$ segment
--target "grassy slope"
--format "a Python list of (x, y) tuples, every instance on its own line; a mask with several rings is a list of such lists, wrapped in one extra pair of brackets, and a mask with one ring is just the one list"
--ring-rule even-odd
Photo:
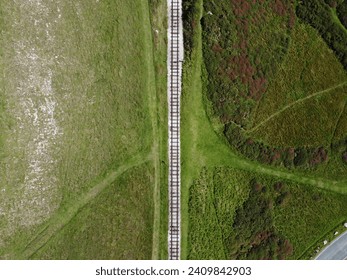
[(30, 257), (36, 259), (151, 259), (152, 253), (153, 211), (153, 198), (152, 194), (154, 183), (153, 173), (154, 171), (150, 164), (145, 164), (131, 169), (118, 178), (112, 183), (107, 185), (104, 191), (97, 196), (77, 212), (74, 217), (61, 228), (59, 232), (55, 234), (49, 242)]
[(344, 109), (347, 98), (346, 90), (347, 88), (347, 80), (346, 82), (326, 91), (320, 91), (306, 99), (301, 99), (293, 105), (289, 105), (280, 110), (264, 121), (258, 124), (256, 129), (249, 134), (258, 139), (262, 139), (265, 143), (276, 146), (312, 146), (314, 147), (322, 145), (327, 147), (330, 145), (336, 129), (337, 124)]
[(310, 26), (297, 23), (292, 33), (290, 46), (286, 57), (275, 77), (271, 80), (268, 88), (254, 113), (253, 127), (248, 134), (273, 146), (315, 146), (320, 145), (329, 146), (335, 129), (346, 100), (346, 90), (347, 76), (342, 66), (332, 52), (314, 29)]
[[(49, 8), (56, 13), (57, 6), (61, 13), (59, 24), (54, 31), (62, 46), (60, 50), (71, 60), (64, 61), (67, 65), (54, 64), (54, 77), (52, 84), (58, 99), (66, 94), (71, 94), (65, 106), (61, 106), (57, 116), (64, 132), (62, 137), (56, 145), (58, 162), (54, 169), (59, 176), (60, 194), (61, 202), (59, 210), (45, 219), (43, 223), (28, 227), (18, 226), (11, 231), (12, 237), (1, 236), (5, 245), (0, 248), (1, 258), (27, 258), (40, 248), (75, 215), (79, 208), (83, 207), (127, 169), (147, 161), (153, 161), (152, 175), (154, 208), (150, 206), (149, 211), (154, 211), (154, 230), (146, 231), (146, 235), (158, 232), (160, 207), (159, 200), (159, 171), (158, 142), (151, 139), (157, 139), (156, 94), (154, 80), (153, 57), (148, 5), (142, 1), (115, 3), (111, 1), (103, 1), (101, 7), (94, 3), (72, 3), (65, 1), (57, 1)], [(158, 236), (146, 236), (153, 241), (153, 255), (145, 258), (158, 258)], [(12, 35), (15, 41), (17, 33), (10, 35), (11, 26), (5, 26), (1, 43), (7, 47), (4, 38)], [(11, 194), (6, 196), (2, 195), (1, 199), (2, 207), (11, 207), (5, 201), (17, 199)], [(11, 52), (0, 61), (3, 68), (10, 64)], [(7, 14), (15, 17), (17, 15), (9, 3), (4, 9)], [(8, 82), (1, 94), (5, 96), (10, 93), (11, 88)], [(10, 108), (2, 116), (9, 123), (11, 116)], [(39, 45), (50, 57), (55, 51)], [(17, 172), (13, 176), (25, 173), (25, 169), (10, 169)], [(16, 162), (16, 155), (10, 154), (6, 160)], [(4, 216), (0, 222), (5, 228), (9, 226)], [(14, 189), (20, 187), (12, 182), (7, 182)], [(2, 175), (6, 165), (2, 161), (1, 166)], [(148, 181), (144, 180), (141, 187), (148, 186)], [(22, 29), (28, 28), (25, 21)], [(127, 240), (124, 247), (131, 244)], [(60, 102), (64, 104), (64, 98)]]
[(346, 105), (342, 113), (341, 114), (339, 122), (337, 124), (336, 129), (334, 135), (333, 141), (337, 141), (341, 139), (343, 139), (343, 137), (345, 137), (347, 129), (347, 107)]
[[(189, 224), (189, 205), (190, 189), (195, 179), (199, 178), (199, 174), (203, 167), (212, 168), (219, 166), (227, 166), (250, 171), (257, 173), (268, 175), (302, 184), (312, 185), (317, 187), (342, 193), (347, 193), (347, 186), (345, 182), (341, 182), (325, 179), (319, 176), (312, 177), (298, 172), (294, 173), (283, 171), (246, 160), (232, 153), (224, 139), (217, 134), (221, 132), (220, 127), (214, 119), (209, 120), (206, 114), (206, 110), (210, 110), (202, 93), (204, 89), (203, 84), (205, 77), (202, 60), (201, 43), (201, 26), (197, 25), (195, 31), (195, 45), (190, 59), (185, 61), (182, 103), (182, 199), (182, 225), (182, 259), (187, 258), (192, 245), (188, 243), (188, 236), (191, 227)], [(201, 17), (202, 11), (202, 0), (197, 1)]]
[[(50, 246), (54, 246), (54, 241), (50, 240), (63, 229), (66, 225), (70, 224), (72, 219), (83, 209), (88, 209), (87, 207), (99, 196), (103, 194), (103, 192), (110, 189), (110, 185), (114, 185), (114, 181), (122, 177), (124, 173), (129, 172), (134, 168), (138, 168), (142, 165), (151, 161), (151, 155), (144, 156), (143, 154), (130, 159), (117, 169), (110, 173), (101, 181), (94, 185), (90, 190), (79, 197), (79, 199), (74, 200), (60, 208), (50, 219), (47, 223), (45, 223), (30, 237), (30, 241), (25, 240), (15, 242), (15, 247), (16, 251), (12, 253), (20, 258), (25, 259), (31, 258), (34, 254), (37, 259), (40, 255), (36, 253), (39, 249), (44, 248), (46, 244), (50, 244)], [(83, 228), (83, 223), (78, 225)], [(126, 196), (125, 192), (123, 190), (123, 196)], [(141, 183), (139, 181), (139, 185), (142, 189)], [(145, 180), (142, 184), (147, 184)], [(49, 253), (53, 255), (54, 251)], [(104, 248), (107, 252), (107, 247)], [(55, 239), (58, 243), (57, 239)]]
[(248, 196), (248, 178), (242, 173), (238, 171), (227, 170), (219, 168), (212, 171), (203, 169), (198, 179), (194, 180), (193, 184), (190, 189), (189, 214), (190, 219), (189, 230), (189, 259), (228, 259), (228, 250), (225, 245), (226, 239), (226, 233), (230, 233), (235, 212), (238, 207), (242, 206), (242, 204)]
[(165, 0), (150, 0), (151, 20), (152, 33), (153, 40), (155, 75), (156, 80), (157, 106), (156, 110), (157, 114), (154, 118), (159, 130), (156, 136), (159, 147), (157, 151), (159, 164), (157, 171), (157, 175), (160, 186), (157, 190), (159, 193), (155, 199), (160, 211), (160, 217), (155, 214), (154, 223), (158, 225), (154, 227), (156, 236), (153, 240), (154, 243), (157, 238), (157, 251), (153, 255), (153, 259), (167, 259), (167, 241), (168, 209), (167, 205), (168, 201), (167, 197), (168, 193), (167, 184), (168, 184), (167, 175), (168, 170), (167, 166), (168, 162), (167, 145), (167, 100), (166, 96), (167, 86), (166, 88), (167, 70), (166, 62), (167, 48), (166, 42), (167, 34), (167, 8)]
[[(347, 81), (347, 76), (342, 66), (332, 52), (325, 43), (316, 30), (307, 25), (297, 23), (292, 31), (289, 48), (286, 56), (275, 76), (269, 83), (266, 93), (262, 98), (254, 115), (254, 126), (283, 108), (291, 104), (318, 92), (323, 92), (329, 88), (333, 88)], [(281, 93), (279, 99), (279, 92)]]
[[(242, 251), (250, 250), (246, 246), (238, 248), (240, 241), (248, 243), (256, 242), (258, 236), (261, 232), (257, 225), (261, 224), (263, 212), (258, 212), (256, 205), (262, 202), (259, 198), (264, 194), (269, 203), (266, 209), (270, 215), (271, 219), (267, 221), (267, 227), (273, 227), (273, 233), (285, 240), (293, 247), (293, 254), (286, 256), (293, 260), (302, 257), (308, 248), (312, 247), (327, 232), (332, 232), (337, 224), (342, 224), (347, 216), (347, 211), (345, 207), (347, 200), (347, 196), (321, 190), (311, 186), (298, 184), (278, 178), (227, 167), (220, 167), (202, 171), (199, 178), (195, 180), (191, 188), (190, 203), (190, 229), (189, 240), (190, 248), (189, 259), (211, 259), (242, 258)], [(256, 182), (263, 187), (256, 191), (251, 206), (254, 212), (252, 214), (254, 221), (247, 225), (247, 219), (241, 220), (242, 224), (235, 225), (235, 214), (243, 204), (247, 203), (252, 189), (252, 182)], [(281, 182), (281, 188), (274, 188), (277, 182)], [(262, 257), (253, 253), (247, 257)], [(305, 255), (306, 258), (313, 255)], [(241, 234), (241, 238), (236, 237)]]

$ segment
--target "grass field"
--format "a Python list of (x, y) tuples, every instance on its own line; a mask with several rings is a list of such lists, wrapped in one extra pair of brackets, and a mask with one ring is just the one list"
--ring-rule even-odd
[(146, 259), (151, 259), (152, 255), (153, 211), (153, 185), (154, 187), (153, 175), (154, 171), (150, 164), (143, 164), (128, 171), (107, 186), (103, 192), (79, 210), (71, 220), (59, 231), (41, 248), (30, 257), (34, 259)]
[(305, 147), (312, 146), (316, 147), (321, 145), (326, 147), (330, 145), (335, 136), (336, 129), (347, 100), (347, 81), (330, 89), (315, 93), (305, 99), (300, 99), (284, 107), (256, 125), (256, 129), (248, 134), (256, 139), (260, 139), (266, 143), (273, 146), (292, 146), (296, 147), (305, 146)]
[(157, 189), (160, 195), (155, 198), (158, 203), (158, 215), (156, 215), (154, 223), (157, 223), (159, 227), (155, 228), (155, 233), (157, 236), (157, 246), (159, 251), (153, 256), (153, 259), (167, 259), (168, 255), (167, 253), (168, 211), (168, 163), (167, 140), (167, 86), (166, 82), (167, 78), (167, 67), (166, 63), (167, 57), (167, 4), (166, 0), (150, 0), (151, 20), (153, 38), (154, 64), (155, 68), (156, 90), (157, 114), (155, 120), (157, 123), (158, 130), (156, 134), (158, 138), (158, 172), (159, 179), (157, 180), (160, 184)]
[[(253, 126), (258, 126), (260, 122), (270, 117), (271, 115), (292, 103), (316, 93), (321, 92), (347, 82), (347, 75), (342, 66), (332, 52), (325, 43), (319, 36), (318, 32), (308, 25), (297, 24), (292, 32), (288, 52), (275, 77), (270, 81), (266, 93), (261, 100), (257, 109), (254, 113)], [(281, 93), (279, 98), (279, 92)]]
[[(192, 25), (186, 24), (193, 27), (194, 38), (190, 55), (185, 59), (182, 104), (182, 222), (182, 258), (196, 259), (273, 258), (310, 258), (322, 239), (347, 219), (347, 214), (344, 208), (346, 202), (347, 182), (342, 169), (336, 171), (340, 176), (333, 175), (330, 169), (343, 168), (341, 153), (329, 154), (330, 161), (326, 161), (314, 172), (309, 172), (305, 169), (296, 168), (288, 169), (281, 166), (271, 165), (246, 158), (233, 147), (225, 136), (225, 120), (215, 114), (215, 108), (208, 97), (211, 92), (211, 78), (213, 86), (215, 81), (205, 65), (215, 63), (206, 57), (203, 49), (206, 37), (203, 33), (202, 26), (198, 24)], [(204, 0), (191, 1), (196, 7), (196, 13), (188, 18), (194, 23), (200, 22), (200, 18), (209, 16), (203, 6)], [(329, 131), (329, 137), (336, 136), (339, 130), (343, 136), (343, 102), (337, 103), (340, 116), (336, 116), (335, 121), (336, 131), (332, 134), (333, 127)], [(335, 97), (344, 99), (343, 85), (331, 84), (336, 87)], [(326, 54), (333, 64), (337, 61), (326, 48)], [(254, 179), (260, 186), (260, 193), (253, 188)], [(282, 190), (274, 185), (280, 182), (285, 186)], [(343, 84), (343, 71), (340, 76), (335, 77)], [(291, 102), (310, 95), (299, 96)], [(247, 250), (252, 243), (255, 250)], [(259, 217), (259, 228), (254, 220)], [(238, 137), (238, 134), (230, 134), (231, 137)], [(344, 149), (342, 144), (335, 149)], [(315, 210), (322, 214), (315, 216)], [(330, 99), (323, 93), (322, 98)], [(336, 160), (335, 166), (328, 167)], [(320, 86), (312, 83), (309, 86)], [(303, 224), (308, 225), (300, 230)], [(218, 5), (214, 1), (210, 5)], [(321, 99), (317, 95), (317, 103)], [(316, 39), (322, 44), (322, 40)], [(342, 69), (339, 65), (336, 69)], [(283, 71), (279, 68), (275, 71)]]
[(199, 178), (192, 185), (190, 192), (189, 215), (190, 219), (189, 232), (189, 259), (296, 259), (301, 257), (315, 242), (321, 238), (322, 233), (332, 231), (337, 224), (342, 224), (347, 216), (346, 204), (347, 196), (320, 190), (312, 186), (298, 184), (277, 178), (231, 168), (225, 168), (206, 169), (202, 171)]
[[(0, 4), (0, 226), (0, 259), (167, 259), (167, 168), (166, 31), (166, 0), (39, 1), (6, 1)], [(343, 46), (335, 41), (346, 32), (340, 6), (330, 8), (322, 2), (315, 7), (323, 13), (313, 18), (306, 13), (311, 8), (307, 3), (287, 0), (269, 1), (223, 1), (185, 0), (190, 14), (185, 19), (185, 34), (189, 36), (184, 67), (181, 123), (182, 159), (182, 253), (182, 259), (287, 259), (310, 258), (319, 244), (347, 219), (347, 133), (346, 102), (347, 80)], [(325, 33), (319, 27), (326, 10), (333, 23)]]
[[(0, 44), (1, 54), (0, 65), (2, 74), (0, 78), (1, 115), (0, 166), (0, 258), (52, 258), (56, 257), (79, 258), (159, 258), (160, 198), (160, 181), (162, 176), (160, 169), (159, 131), (158, 114), (164, 119), (165, 113), (157, 111), (156, 81), (153, 54), (153, 43), (149, 4), (145, 1), (73, 1), (53, 1), (7, 2), (1, 4), (1, 35)], [(95, 247), (80, 247), (73, 240), (79, 236), (86, 236), (85, 243), (96, 237), (102, 237), (93, 245), (104, 247), (104, 253), (100, 256)], [(85, 224), (90, 217), (95, 223), (80, 228), (76, 214)], [(113, 210), (119, 214), (108, 225), (106, 216)], [(123, 202), (117, 204), (117, 197), (108, 198), (107, 193), (117, 195)], [(63, 241), (72, 232), (71, 245)], [(127, 171), (147, 161), (147, 166)], [(138, 208), (132, 207), (135, 203), (133, 196), (138, 198)], [(105, 205), (91, 213), (91, 209), (97, 208), (97, 203)], [(144, 216), (142, 225), (134, 223)], [(136, 229), (140, 230), (137, 235), (129, 234)], [(125, 202), (134, 201), (128, 207)], [(133, 187), (127, 191), (126, 184)], [(127, 217), (127, 213), (132, 213), (132, 217)]]
[[(343, 130), (345, 118), (343, 113), (346, 100), (346, 88), (347, 76), (344, 63), (345, 54), (343, 45), (337, 43), (338, 37), (342, 43), (346, 35), (340, 31), (343, 27), (334, 24), (323, 33), (323, 21), (330, 22), (333, 8), (323, 1), (317, 0), (302, 4), (295, 1), (284, 0), (272, 1), (238, 1), (204, 1), (201, 18), (203, 59), (205, 63), (205, 84), (204, 94), (208, 100), (206, 105), (209, 118), (218, 124), (218, 130), (227, 140), (234, 151), (252, 160), (289, 170), (294, 169), (304, 171), (308, 174), (318, 174), (327, 164), (329, 159), (340, 159), (338, 171), (343, 169), (343, 154), (331, 148), (347, 138), (347, 133)], [(186, 34), (191, 34), (193, 24), (186, 24)], [(188, 14), (187, 19), (196, 25), (198, 21)], [(333, 178), (337, 174), (331, 175), (326, 168), (326, 176)], [(301, 156), (307, 164), (296, 164), (301, 162)], [(345, 173), (341, 172), (338, 176), (346, 178)], [(197, 1), (187, 0), (188, 5)]]
[(250, 137), (254, 137), (274, 146), (329, 146), (335, 136), (334, 133), (344, 107), (347, 95), (346, 91), (347, 75), (342, 66), (332, 52), (314, 29), (306, 25), (297, 24), (292, 33), (290, 46), (286, 57), (275, 77), (270, 83), (266, 92), (254, 113), (253, 126), (247, 133)]

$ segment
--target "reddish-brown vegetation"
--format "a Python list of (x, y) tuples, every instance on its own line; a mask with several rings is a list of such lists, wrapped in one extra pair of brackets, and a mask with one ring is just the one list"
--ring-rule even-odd
[(347, 164), (347, 151), (345, 151), (342, 156), (342, 158), (343, 162)]
[(281, 155), (278, 149), (276, 148), (270, 148), (269, 147), (268, 152), (270, 159), (270, 164), (275, 163), (281, 156)]
[(256, 235), (251, 243), (252, 246), (257, 246), (259, 245), (273, 235), (273, 232), (267, 231), (262, 231), (264, 232), (260, 232), (257, 234)]
[(328, 159), (328, 154), (326, 150), (322, 147), (318, 147), (314, 152), (310, 160), (310, 164), (311, 166), (315, 166), (324, 162)]
[(276, 182), (273, 187), (276, 192), (281, 192), (283, 190), (284, 186), (285, 185), (281, 182)]
[(253, 25), (254, 24), (253, 17), (261, 17), (261, 13), (257, 13), (254, 15), (252, 11), (252, 6), (256, 5), (256, 1), (232, 0), (231, 3), (232, 9), (235, 16), (235, 21), (237, 33), (239, 40), (237, 47), (240, 52), (238, 55), (232, 57), (229, 62), (229, 69), (227, 74), (232, 81), (239, 80), (246, 88), (247, 92), (244, 96), (255, 100), (259, 100), (261, 96), (265, 92), (266, 86), (266, 80), (264, 76), (260, 75), (255, 66), (251, 63), (249, 55), (248, 42), (250, 40), (249, 27), (249, 19)]
[(279, 246), (277, 250), (277, 254), (279, 259), (286, 259), (293, 254), (293, 245), (288, 241), (290, 240), (284, 240), (284, 242), (282, 241), (281, 240)]
[(287, 148), (286, 153), (288, 154), (289, 160), (290, 158), (293, 162), (295, 155), (295, 148), (291, 147)]
[[(270, 15), (266, 8), (265, 1), (249, 0), (231, 0), (231, 5), (237, 32), (238, 42), (235, 46), (239, 51), (239, 54), (230, 57), (227, 74), (232, 81), (240, 81), (245, 87), (245, 97), (258, 101), (266, 91), (267, 79), (262, 68), (262, 62), (258, 57), (255, 63), (252, 63), (250, 57), (254, 57), (255, 53), (249, 47), (249, 45), (254, 38), (254, 31), (250, 31), (250, 27), (253, 26), (253, 29), (257, 29), (257, 26), (262, 26)], [(288, 18), (288, 26), (293, 26), (295, 17), (293, 8), (291, 2), (284, 0), (276, 0), (273, 2), (269, 2), (273, 12), (279, 16)]]
[(276, 0), (271, 3), (271, 7), (275, 13), (276, 13), (281, 16), (283, 16), (287, 14), (288, 13), (288, 9), (287, 5), (284, 4), (282, 0)]
[(212, 48), (213, 51), (219, 53), (223, 51), (223, 49), (219, 44), (215, 44)]
[(255, 182), (253, 184), (253, 189), (257, 192), (258, 192), (262, 191), (263, 187), (263, 185), (259, 183)]

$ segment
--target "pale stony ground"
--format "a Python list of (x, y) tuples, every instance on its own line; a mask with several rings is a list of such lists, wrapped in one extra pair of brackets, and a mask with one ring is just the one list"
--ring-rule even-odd
[[(1, 167), (0, 217), (2, 226), (0, 230), (0, 240), (18, 229), (42, 223), (58, 208), (62, 196), (58, 173), (58, 164), (59, 144), (63, 139), (64, 130), (61, 124), (64, 120), (64, 109), (69, 108), (69, 104), (74, 99), (71, 95), (72, 81), (65, 79), (64, 84), (58, 92), (53, 85), (53, 81), (65, 68), (74, 67), (80, 63), (74, 58), (69, 56), (65, 49), (61, 47), (61, 38), (56, 36), (62, 26), (62, 20), (61, 1), (43, 0), (17, 0), (9, 3), (5, 8), (5, 20), (11, 19), (11, 25), (9, 29), (5, 30), (2, 43), (3, 47), (3, 74), (5, 105), (7, 116), (7, 128), (4, 146), (5, 155)], [(93, 103), (93, 96), (87, 98), (84, 94), (78, 96), (83, 106)]]
[[(0, 2), (0, 101), (4, 102), (4, 108), (0, 109), (0, 257), (11, 258), (4, 253), (13, 250), (9, 246), (16, 247), (19, 239), (24, 245), (31, 240), (37, 229), (41, 230), (62, 205), (71, 204), (90, 190), (108, 174), (124, 164), (124, 161), (141, 152), (150, 150), (152, 132), (148, 110), (146, 69), (139, 67), (146, 58), (144, 54), (140, 39), (144, 35), (129, 22), (137, 23), (139, 15), (135, 8), (138, 3), (126, 3), (121, 1), (119, 5), (112, 4), (113, 10), (109, 10), (109, 1), (101, 0), (12, 0)], [(20, 251), (22, 245), (17, 246)]]
[[(13, 2), (13, 7), (20, 16), (13, 23), (8, 33), (14, 38), (19, 38), (5, 45), (4, 54), (4, 60), (7, 62), (4, 71), (6, 106), (10, 121), (13, 125), (8, 131), (8, 136), (5, 140), (5, 160), (2, 167), (1, 186), (1, 219), (6, 221), (7, 226), (0, 228), (0, 236), (5, 236), (19, 227), (25, 227), (40, 223), (44, 220), (58, 207), (59, 197), (58, 180), (53, 171), (57, 162), (52, 155), (55, 149), (55, 144), (60, 138), (64, 131), (59, 125), (59, 121), (56, 115), (62, 110), (52, 87), (52, 78), (55, 66), (62, 60), (59, 50), (51, 51), (56, 39), (53, 34), (61, 16), (58, 8), (52, 16), (42, 0), (18, 0)], [(31, 32), (26, 31), (31, 28)]]

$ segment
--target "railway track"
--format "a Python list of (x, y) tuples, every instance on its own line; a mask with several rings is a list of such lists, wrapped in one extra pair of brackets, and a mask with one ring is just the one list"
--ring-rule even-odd
[(181, 85), (183, 54), (183, 39), (182, 16), (182, 0), (168, 0), (168, 57), (167, 61), (168, 69), (168, 117), (169, 133), (168, 137), (169, 149), (169, 208), (168, 247), (169, 260), (180, 260), (180, 170), (180, 107)]

